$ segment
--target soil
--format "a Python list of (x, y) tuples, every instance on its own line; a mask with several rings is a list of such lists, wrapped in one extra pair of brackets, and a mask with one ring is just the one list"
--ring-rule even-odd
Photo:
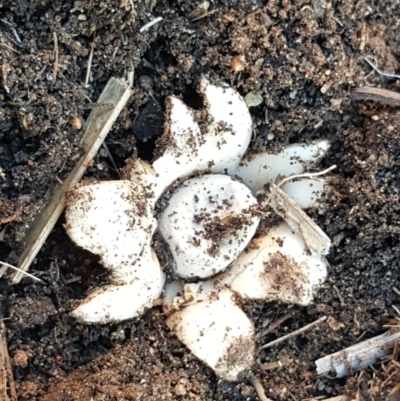
[[(164, 120), (160, 117), (167, 95), (177, 95), (196, 110), (202, 107), (195, 88), (202, 74), (208, 74), (211, 79), (228, 82), (243, 95), (257, 91), (265, 101), (251, 110), (255, 134), (251, 149), (278, 149), (288, 143), (327, 139), (331, 142), (330, 151), (317, 170), (336, 164), (338, 168), (330, 174), (328, 192), (322, 201), (309, 213), (333, 240), (334, 246), (329, 255), (329, 278), (312, 305), (306, 308), (263, 302), (248, 302), (244, 308), (256, 326), (259, 346), (326, 315), (329, 319), (317, 327), (276, 346), (259, 352), (259, 365), (254, 370), (273, 400), (330, 397), (362, 389), (363, 399), (370, 399), (369, 387), (388, 376), (388, 369), (378, 365), (365, 371), (362, 381), (356, 374), (348, 378), (316, 377), (314, 361), (318, 358), (383, 332), (382, 325), (396, 314), (400, 299), (392, 287), (400, 288), (399, 265), (400, 118), (399, 109), (375, 102), (351, 101), (348, 94), (358, 86), (373, 86), (399, 91), (400, 79), (379, 74), (365, 61), (365, 57), (392, 74), (400, 69), (400, 3), (396, 0), (370, 1), (328, 0), (213, 0), (206, 16), (192, 22), (201, 1), (138, 0), (74, 0), (2, 0), (0, 12), (0, 260), (17, 263), (27, 231), (46, 202), (56, 181), (65, 179), (80, 155), (81, 123), (88, 117), (90, 100), (95, 101), (111, 76), (124, 76), (135, 66), (134, 94), (105, 140), (116, 166), (102, 149), (85, 177), (118, 179), (118, 171), (133, 154), (150, 160)], [(9, 347), (19, 400), (140, 400), (147, 401), (170, 400), (258, 400), (249, 382), (231, 383), (219, 381), (211, 370), (195, 358), (167, 329), (161, 311), (157, 306), (139, 319), (116, 325), (81, 325), (68, 316), (74, 302), (107, 278), (95, 257), (75, 246), (66, 235), (60, 220), (30, 270), (46, 284), (35, 284), (28, 280), (12, 287), (5, 277), (0, 282), (0, 314), (7, 326)], [(159, 15), (164, 20), (143, 32), (138, 29)], [(94, 47), (90, 79), (85, 83), (90, 47)], [(282, 323), (265, 336), (260, 333), (277, 320)], [(382, 393), (395, 385), (395, 374), (385, 382)], [(281, 359), (283, 366), (268, 370), (265, 365)], [(386, 399), (379, 391), (374, 400)], [(53, 66), (58, 54), (58, 69)]]

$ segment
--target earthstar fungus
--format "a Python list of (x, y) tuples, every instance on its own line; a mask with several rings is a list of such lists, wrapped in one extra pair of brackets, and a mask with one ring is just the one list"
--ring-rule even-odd
[[(300, 208), (311, 208), (323, 193), (325, 180), (310, 177), (286, 182), (280, 188), (277, 181), (283, 178), (301, 174), (327, 152), (330, 143), (322, 141), (307, 145), (295, 144), (287, 146), (278, 155), (265, 152), (254, 156), (245, 154), (252, 136), (252, 121), (246, 104), (237, 92), (225, 84), (215, 85), (202, 77), (199, 88), (205, 107), (204, 133), (195, 121), (193, 112), (177, 97), (168, 97), (165, 128), (157, 158), (151, 163), (136, 159), (129, 161), (124, 171), (125, 180), (82, 185), (70, 192), (66, 214), (66, 230), (75, 243), (101, 257), (101, 263), (110, 271), (110, 284), (91, 293), (71, 314), (84, 323), (102, 323), (115, 322), (139, 316), (163, 295), (163, 307), (168, 326), (193, 353), (212, 368), (221, 379), (235, 381), (251, 369), (254, 362), (254, 326), (240, 307), (240, 299), (275, 300), (280, 302), (307, 305), (312, 301), (315, 292), (326, 279), (327, 266), (323, 255), (329, 251), (330, 240)], [(163, 294), (166, 277), (151, 246), (153, 233), (157, 230), (172, 252), (175, 280), (167, 283)], [(267, 221), (272, 210), (270, 206), (286, 221), (263, 232), (257, 232), (261, 218)], [(163, 211), (155, 212), (156, 203), (168, 189), (170, 193)], [(303, 230), (302, 221), (308, 224), (310, 236)], [(273, 189), (275, 184), (279, 191), (269, 193), (266, 184)], [(290, 211), (280, 210), (282, 202)], [(267, 196), (260, 202), (260, 194)]]

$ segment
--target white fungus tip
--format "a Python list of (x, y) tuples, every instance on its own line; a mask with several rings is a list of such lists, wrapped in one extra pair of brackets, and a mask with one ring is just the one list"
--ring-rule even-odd
[(135, 275), (131, 271), (131, 280), (129, 284), (119, 285), (110, 285), (102, 287), (90, 294), (71, 314), (77, 319), (86, 323), (106, 323), (117, 322), (133, 318), (143, 313), (145, 309), (150, 308), (160, 296), (165, 282), (165, 274), (161, 269), (157, 258), (154, 251), (148, 247), (142, 260), (147, 263), (140, 264), (140, 270), (137, 270)]
[(306, 305), (312, 302), (315, 291), (325, 280), (327, 275), (327, 265), (322, 255), (309, 255), (304, 241), (301, 235), (294, 234), (286, 223), (271, 230), (267, 234), (252, 241), (250, 249), (239, 256), (232, 269), (239, 272), (230, 287), (244, 298), (272, 300), (293, 304)]
[(278, 176), (283, 178), (303, 173), (307, 163), (312, 164), (316, 162), (323, 156), (329, 148), (329, 141), (321, 141), (311, 144), (292, 144), (287, 146), (279, 154), (273, 154), (265, 152), (255, 155), (244, 157), (237, 169), (229, 172), (231, 175), (239, 177), (254, 193), (263, 189), (264, 185), (270, 183), (276, 183)]
[(230, 290), (226, 289), (221, 291), (218, 295), (193, 304), (186, 307), (182, 310), (171, 315), (167, 319), (167, 325), (190, 350), (201, 360), (211, 367), (220, 378), (229, 381), (235, 381), (239, 379), (241, 373), (250, 369), (254, 363), (255, 344), (254, 339), (254, 328), (251, 322), (241, 309), (236, 305), (233, 294)]
[(146, 193), (142, 187), (129, 181), (119, 180), (121, 181), (106, 181), (94, 184), (84, 185), (71, 190), (68, 195), (66, 210), (66, 230), (71, 239), (78, 245), (101, 257), (103, 265), (108, 268), (112, 274), (119, 276), (117, 268), (132, 265), (141, 255), (144, 247), (149, 241), (156, 227), (156, 221), (153, 215), (151, 206), (147, 202)]
[(200, 91), (203, 95), (208, 114), (208, 128), (205, 137), (206, 143), (203, 148), (201, 154), (210, 159), (210, 168), (212, 173), (223, 173), (233, 171), (238, 166), (241, 159), (246, 151), (251, 140), (252, 132), (252, 120), (247, 106), (243, 98), (234, 89), (227, 85), (222, 84), (217, 86), (212, 84), (204, 77), (200, 80)]

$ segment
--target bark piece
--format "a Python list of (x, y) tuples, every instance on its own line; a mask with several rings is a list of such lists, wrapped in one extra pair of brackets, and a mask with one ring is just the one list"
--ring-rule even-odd
[(6, 337), (6, 331), (4, 323), (0, 320), (0, 400), (5, 401), (17, 401), (17, 396), (14, 382), (12, 372), (7, 346)]
[(396, 342), (400, 341), (400, 331), (392, 332), (388, 330), (385, 334), (380, 335), (359, 343), (337, 352), (326, 356), (315, 361), (318, 374), (327, 374), (332, 371), (335, 372), (338, 378), (344, 377), (375, 363), (381, 358), (391, 353), (392, 350)]

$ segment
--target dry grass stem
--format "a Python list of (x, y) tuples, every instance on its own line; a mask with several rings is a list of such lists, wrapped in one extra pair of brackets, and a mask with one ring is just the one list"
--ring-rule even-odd
[(326, 255), (329, 251), (331, 240), (311, 218), (299, 207), (295, 201), (276, 185), (272, 185), (272, 192), (269, 201), (269, 206), (271, 206), (277, 215), (283, 218), (293, 231), (301, 235), (306, 243), (307, 247), (312, 254), (316, 253), (319, 254)]
[(260, 365), (260, 368), (265, 371), (268, 371), (278, 369), (288, 365), (292, 363), (293, 361), (292, 359), (288, 358), (284, 358), (284, 359), (272, 362), (267, 363)]
[(87, 167), (95, 156), (115, 121), (126, 104), (132, 93), (133, 72), (130, 72), (127, 80), (123, 79), (111, 78), (99, 98), (97, 103), (112, 103), (116, 106), (111, 109), (96, 108), (92, 110), (84, 127), (84, 134), (81, 140), (82, 147), (85, 152), (77, 164), (68, 177), (64, 180), (62, 185), (57, 184), (52, 200), (37, 218), (28, 235), (26, 244), (17, 267), (24, 272), (18, 272), (13, 279), (13, 284), (18, 283), (26, 272), (53, 228), (64, 208), (65, 204), (65, 195), (68, 190), (79, 182), (85, 172)]
[(319, 177), (327, 174), (338, 167), (335, 165), (333, 165), (328, 168), (319, 172), (313, 173), (304, 173), (296, 175), (292, 175), (288, 177), (287, 177), (275, 185), (278, 187), (281, 187), (286, 183), (295, 179), (300, 179), (307, 178), (311, 179)]
[(319, 359), (315, 362), (317, 367), (317, 374), (327, 374), (330, 372), (335, 372), (338, 378), (351, 374), (375, 363), (384, 357), (390, 354), (395, 345), (400, 339), (400, 330), (390, 330), (383, 334), (356, 344), (342, 350)]
[[(44, 282), (35, 276), (29, 273), (24, 271), (17, 267), (5, 262), (0, 261), (0, 265), (4, 266), (6, 268), (9, 268), (18, 272), (24, 276), (28, 277), (38, 282), (42, 283)], [(3, 272), (0, 276), (0, 277), (4, 274)], [(4, 270), (5, 271), (7, 269), (4, 269)]]
[(319, 324), (323, 322), (327, 319), (327, 316), (323, 316), (315, 321), (291, 333), (290, 333), (260, 347), (260, 350), (272, 347), (273, 346), (287, 340), (288, 339), (296, 336), (302, 333), (311, 329)]
[(54, 50), (54, 56), (53, 73), (51, 85), (51, 89), (53, 89), (57, 78), (58, 66), (59, 60), (58, 41), (57, 33), (55, 32), (53, 32)]
[(391, 78), (400, 79), (400, 75), (395, 74), (391, 73), (381, 70), (375, 65), (367, 58), (364, 58), (365, 61), (377, 72), (381, 75), (387, 77)]
[(90, 75), (91, 70), (92, 62), (94, 51), (94, 43), (91, 43), (90, 45), (90, 49), (88, 61), (86, 73), (84, 85), (86, 89), (89, 85)]
[(0, 321), (0, 401), (17, 401), (17, 396), (14, 382), (12, 372), (8, 351), (7, 347), (6, 336), (6, 329), (3, 321)]
[(271, 399), (266, 396), (265, 391), (261, 383), (257, 377), (251, 372), (247, 375), (247, 378), (254, 388), (260, 400), (261, 401), (272, 401)]
[(350, 95), (350, 98), (354, 100), (368, 100), (377, 101), (393, 106), (400, 106), (400, 94), (396, 92), (380, 88), (366, 87), (356, 88)]
[(154, 19), (148, 23), (146, 24), (141, 28), (140, 29), (140, 33), (141, 33), (148, 30), (151, 27), (164, 19), (161, 16)]

